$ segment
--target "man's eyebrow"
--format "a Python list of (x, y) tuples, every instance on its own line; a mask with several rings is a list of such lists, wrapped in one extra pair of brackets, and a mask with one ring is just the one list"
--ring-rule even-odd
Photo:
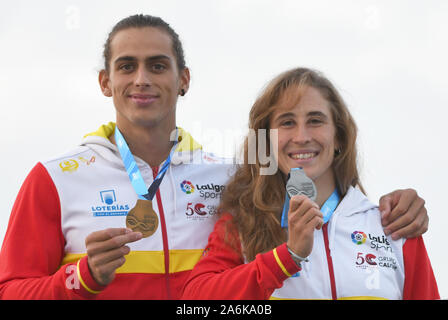
[(121, 56), (123, 57), (118, 57), (114, 62), (115, 64), (120, 62), (123, 61), (135, 61), (136, 59), (135, 57), (129, 56)]
[(145, 60), (149, 62), (157, 60), (170, 60), (172, 59), (168, 56), (164, 55), (155, 55), (157, 56), (152, 56), (145, 59)]
[[(151, 56), (145, 59), (148, 63), (149, 62), (160, 60), (170, 60), (172, 59), (168, 56), (164, 55), (154, 55), (156, 56)], [(136, 57), (130, 56), (121, 56), (123, 57), (118, 57), (114, 62), (115, 64), (120, 62), (123, 61), (136, 61), (137, 59)]]

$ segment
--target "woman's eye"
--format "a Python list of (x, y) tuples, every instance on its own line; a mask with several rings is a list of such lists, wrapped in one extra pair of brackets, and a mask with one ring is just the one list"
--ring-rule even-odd
[(281, 124), (282, 127), (289, 127), (294, 125), (294, 121), (290, 120), (285, 120), (287, 121), (283, 121)]
[(316, 125), (321, 124), (324, 122), (320, 119), (316, 118), (313, 118), (309, 120), (309, 123)]

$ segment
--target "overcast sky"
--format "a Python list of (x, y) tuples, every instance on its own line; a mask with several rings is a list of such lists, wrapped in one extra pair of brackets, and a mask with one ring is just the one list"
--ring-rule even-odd
[(245, 130), (251, 105), (263, 86), (278, 73), (297, 66), (311, 67), (323, 71), (336, 85), (345, 99), (359, 127), (360, 164), (363, 183), (371, 200), (377, 202), (381, 195), (399, 188), (414, 188), (425, 200), (430, 219), (430, 227), (424, 238), (436, 276), (442, 298), (448, 298), (448, 261), (444, 241), (448, 219), (444, 198), (448, 189), (447, 157), (448, 55), (448, 1), (362, 1), (358, 0), (332, 1), (265, 0), (113, 1), (4, 1), (0, 15), (0, 60), (2, 64), (0, 75), (0, 101), (3, 120), (0, 129), (0, 144), (2, 152), (0, 159), (0, 244), (3, 239), (13, 202), (26, 175), (36, 163), (58, 155), (78, 144), (84, 134), (95, 130), (102, 124), (116, 119), (112, 101), (101, 94), (96, 77), (103, 63), (101, 56), (103, 44), (109, 31), (118, 20), (131, 14), (144, 13), (161, 16), (178, 32), (183, 43), (192, 78), (189, 93), (178, 102), (178, 125), (188, 130), (208, 150), (224, 156), (232, 156), (234, 143), (239, 143)]

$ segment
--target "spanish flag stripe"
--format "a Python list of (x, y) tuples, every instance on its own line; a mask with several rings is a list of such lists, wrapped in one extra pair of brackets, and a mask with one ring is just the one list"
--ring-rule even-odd
[[(117, 274), (124, 273), (140, 273), (161, 274), (165, 274), (165, 268), (164, 251), (132, 251), (124, 257), (127, 259), (124, 265), (117, 269)], [(186, 249), (184, 250), (170, 250), (170, 268), (169, 272), (172, 273), (191, 270), (199, 260), (203, 252), (203, 249)], [(79, 254), (72, 254), (70, 253), (66, 255), (61, 263), (61, 266), (70, 263), (75, 263), (87, 254), (83, 253)]]

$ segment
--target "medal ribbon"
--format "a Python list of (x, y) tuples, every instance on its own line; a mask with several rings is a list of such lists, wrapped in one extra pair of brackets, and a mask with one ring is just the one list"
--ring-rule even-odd
[(115, 132), (115, 138), (118, 149), (123, 162), (133, 187), (140, 199), (144, 200), (148, 200), (152, 201), (169, 166), (178, 140), (178, 131), (176, 127), (176, 141), (172, 148), (168, 157), (165, 161), (153, 182), (150, 187), (146, 190), (146, 185), (140, 171), (132, 154), (124, 138), (116, 125)]
[[(340, 197), (338, 192), (336, 188), (320, 209), (323, 214), (323, 218), (324, 224), (328, 222), (333, 214), (340, 200)], [(287, 228), (288, 226), (288, 215), (290, 198), (288, 194), (288, 192), (286, 192), (284, 205), (283, 208), (281, 220), (281, 227), (283, 228)]]

